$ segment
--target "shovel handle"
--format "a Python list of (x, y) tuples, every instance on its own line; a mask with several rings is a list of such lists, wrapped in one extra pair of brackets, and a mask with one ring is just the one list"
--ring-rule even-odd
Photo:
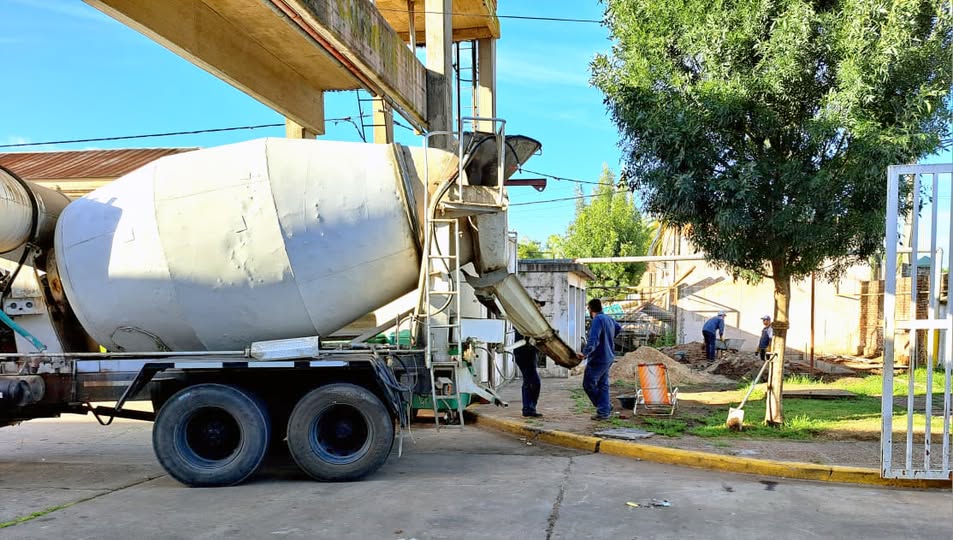
[(777, 356), (777, 353), (770, 353), (767, 354), (764, 362), (752, 383), (743, 399), (739, 405), (738, 409), (743, 409), (744, 406), (747, 400), (750, 396), (761, 377), (767, 365), (774, 361)]

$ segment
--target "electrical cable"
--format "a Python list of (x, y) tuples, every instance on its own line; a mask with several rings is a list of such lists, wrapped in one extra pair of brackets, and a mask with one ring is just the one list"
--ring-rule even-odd
[(584, 180), (562, 177), (546, 173), (526, 169), (521, 167), (519, 172), (526, 172), (526, 173), (538, 175), (560, 181), (566, 181), (581, 184), (595, 185), (616, 186), (620, 184), (614, 183), (599, 182)]
[[(184, 131), (117, 136), (38, 142), (4, 144), (0, 145), (0, 148), (16, 148), (49, 145), (83, 143), (139, 139), (202, 134), (243, 130), (252, 130), (268, 128), (283, 127), (285, 123), (276, 123), (272, 124), (263, 124)], [(351, 116), (327, 119), (324, 121), (336, 124), (340, 122), (348, 122), (361, 132)]]
[[(548, 22), (581, 23), (594, 24), (602, 24), (603, 20), (578, 18), (556, 17), (548, 17), (494, 14), (490, 15), (485, 14), (454, 12), (449, 13), (429, 11), (420, 11), (414, 10), (414, 14), (445, 14), (453, 16), (469, 17), (473, 17), (521, 20)], [(398, 12), (407, 14), (409, 10), (396, 8), (385, 8), (377, 6), (378, 11)]]
[[(593, 194), (570, 197), (553, 199), (538, 201), (533, 201), (518, 203), (511, 203), (509, 207), (518, 206), (523, 206), (541, 204), (582, 199), (600, 196), (605, 194), (600, 194)], [(628, 190), (619, 190), (610, 193), (613, 194), (628, 193)]]

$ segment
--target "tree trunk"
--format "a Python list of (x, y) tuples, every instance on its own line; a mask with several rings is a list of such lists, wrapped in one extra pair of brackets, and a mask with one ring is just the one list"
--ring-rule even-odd
[(772, 261), (775, 290), (774, 292), (775, 310), (772, 327), (774, 334), (772, 341), (772, 349), (777, 355), (769, 370), (766, 403), (765, 423), (774, 426), (780, 426), (783, 422), (782, 396), (784, 372), (784, 360), (786, 344), (786, 334), (789, 326), (790, 286), (791, 280), (783, 261)]

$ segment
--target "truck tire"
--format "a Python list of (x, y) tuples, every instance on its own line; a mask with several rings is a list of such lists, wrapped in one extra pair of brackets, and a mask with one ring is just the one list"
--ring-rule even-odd
[(159, 410), (153, 429), (153, 447), (158, 460), (167, 473), (184, 484), (194, 487), (214, 487), (235, 485), (245, 480), (258, 469), (264, 458), (270, 441), (271, 421), (263, 404), (256, 396), (233, 386), (217, 384), (201, 384), (185, 388), (173, 395)]
[(296, 405), (290, 416), (288, 426), (288, 446), (294, 460), (305, 473), (318, 481), (347, 481), (356, 480), (375, 471), (383, 465), (390, 453), (394, 439), (394, 425), (390, 414), (378, 397), (365, 388), (351, 384), (340, 383), (320, 387), (306, 394)]

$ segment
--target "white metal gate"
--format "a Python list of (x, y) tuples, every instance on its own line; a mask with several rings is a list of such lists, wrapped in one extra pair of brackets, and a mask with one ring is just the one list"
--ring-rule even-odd
[[(953, 289), (953, 273), (949, 273), (953, 251), (953, 164), (938, 165), (892, 166), (888, 169), (888, 184), (884, 305), (884, 369), (882, 407), (882, 475), (887, 478), (948, 479), (951, 475), (950, 437), (951, 431), (951, 368), (953, 364), (953, 312), (950, 308), (949, 291)], [(942, 382), (942, 404), (938, 403), (940, 392), (933, 392), (936, 382)], [(901, 206), (916, 210), (901, 216)], [(941, 446), (941, 455), (936, 455), (937, 446)]]

